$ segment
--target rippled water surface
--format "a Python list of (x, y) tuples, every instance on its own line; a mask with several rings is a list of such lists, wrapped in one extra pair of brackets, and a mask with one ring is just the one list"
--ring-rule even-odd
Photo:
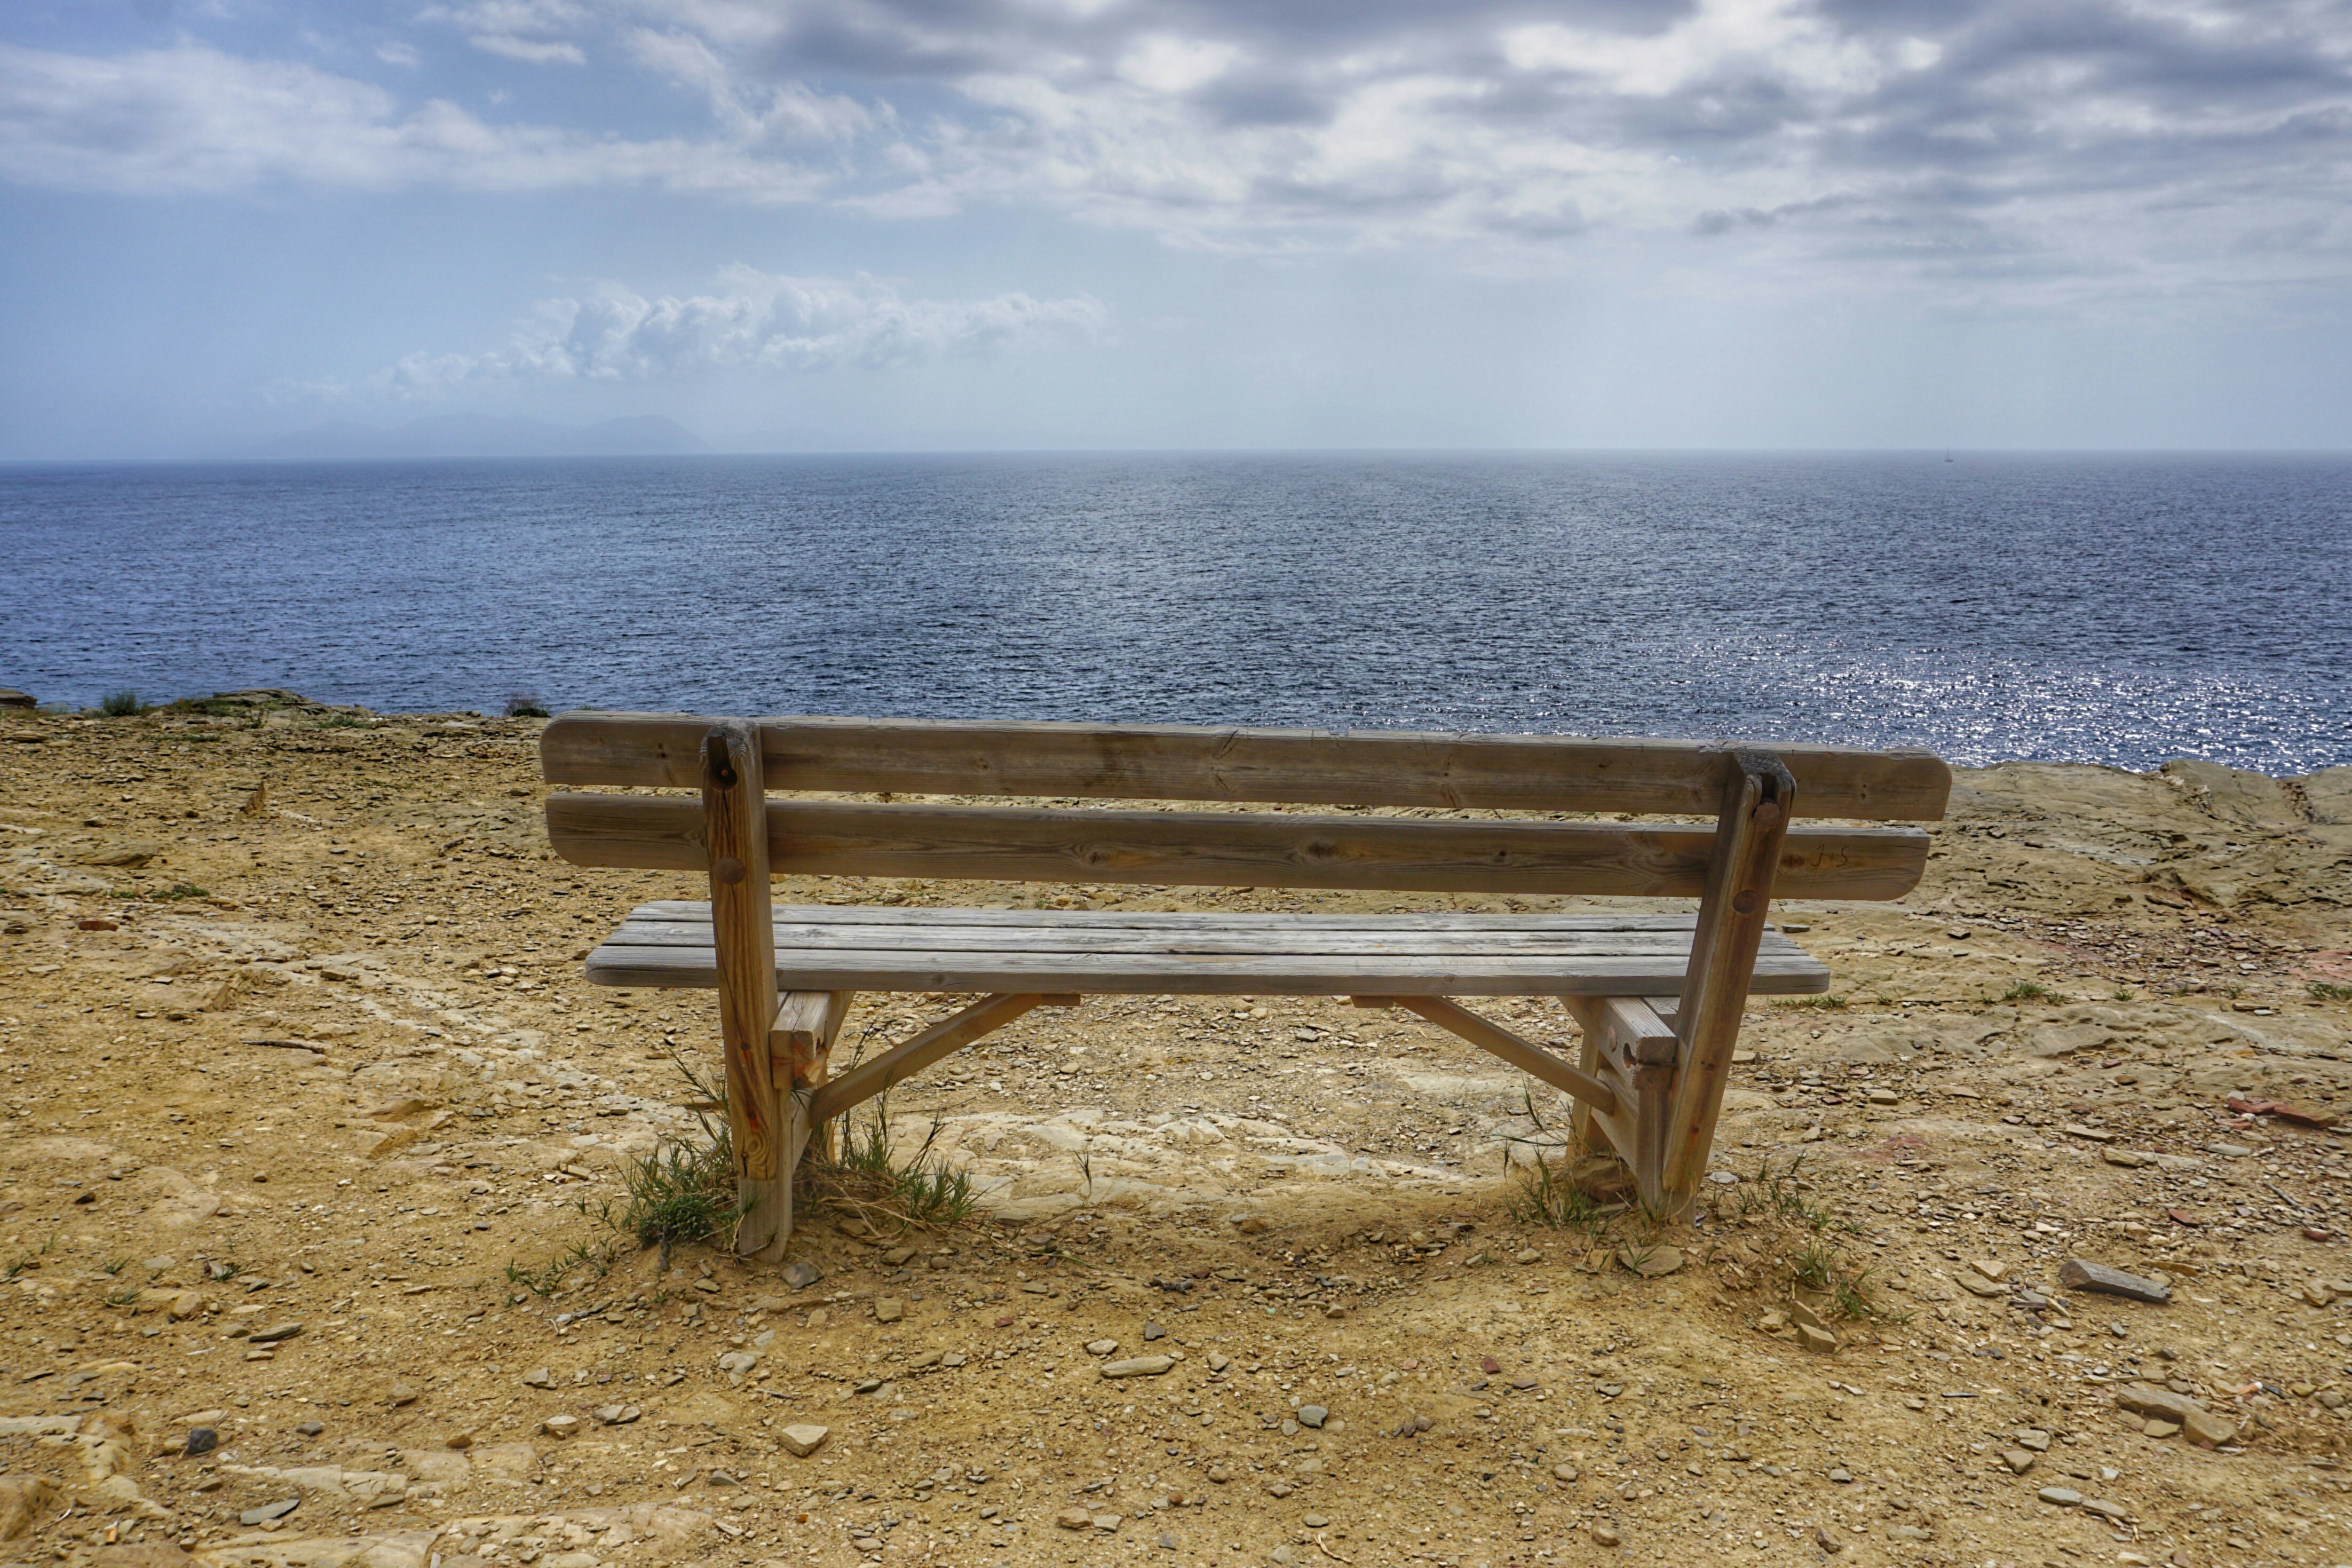
[(390, 710), (492, 709), (519, 690), (560, 706), (1547, 731), (1925, 744), (1966, 763), (2020, 756), (2146, 765), (2180, 754), (2293, 773), (2352, 759), (2352, 458), (1932, 456), (1108, 456), (653, 459), (0, 469), (0, 684), (83, 705), (127, 687), (151, 699), (259, 685)]

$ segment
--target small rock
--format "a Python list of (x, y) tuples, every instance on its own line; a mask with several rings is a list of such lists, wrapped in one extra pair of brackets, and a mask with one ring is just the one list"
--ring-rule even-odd
[(299, 1321), (288, 1321), (257, 1331), (248, 1337), (253, 1344), (264, 1344), (278, 1342), (299, 1335), (303, 1331), (303, 1324)]
[(2178, 1436), (2183, 1428), (2179, 1423), (2157, 1417), (2149, 1417), (2143, 1424), (2143, 1434), (2153, 1439), (2163, 1440)]
[(2051, 1486), (2040, 1489), (2036, 1494), (2039, 1500), (2056, 1507), (2070, 1508), (2078, 1506), (2083, 1500), (2081, 1493), (2066, 1488)]
[(2088, 1499), (2080, 1505), (2084, 1512), (2105, 1519), (2114, 1523), (2122, 1523), (2127, 1521), (2130, 1516), (2127, 1509), (2119, 1504), (2103, 1500)]
[(1207, 1479), (1214, 1484), (1223, 1485), (1228, 1483), (1232, 1478), (1232, 1473), (1228, 1467), (1221, 1463), (1213, 1463), (1204, 1472)]
[(2149, 1163), (2147, 1156), (2133, 1151), (2111, 1147), (2102, 1151), (2103, 1161), (2111, 1165), (2130, 1169), (2137, 1169)]
[(404, 1407), (415, 1402), (418, 1397), (417, 1391), (405, 1384), (396, 1382), (387, 1393), (387, 1403), (394, 1408)]
[(1828, 1479), (1834, 1483), (1843, 1484), (1852, 1484), (1853, 1476), (1841, 1466), (1831, 1469), (1828, 1473)]
[(197, 1427), (191, 1430), (184, 1442), (183, 1451), (185, 1456), (193, 1458), (211, 1452), (218, 1447), (218, 1435), (215, 1429), (208, 1427)]
[(1814, 1537), (1817, 1546), (1825, 1552), (1835, 1555), (1843, 1550), (1843, 1542), (1830, 1533), (1825, 1527), (1816, 1525)]
[(2336, 1293), (2326, 1282), (2311, 1280), (2305, 1283), (2301, 1290), (2302, 1297), (2309, 1305), (2319, 1308), (2326, 1308), (2334, 1302)]
[(1573, 1483), (1579, 1479), (1580, 1473), (1576, 1466), (1565, 1462), (1553, 1466), (1551, 1473), (1555, 1479), (1563, 1482)]
[(882, 1256), (882, 1260), (887, 1266), (895, 1267), (904, 1265), (914, 1257), (914, 1248), (908, 1247), (900, 1247), (886, 1251)]
[(240, 1522), (248, 1526), (255, 1526), (282, 1519), (292, 1513), (299, 1505), (300, 1500), (299, 1496), (275, 1501), (245, 1510), (239, 1515)]
[(1643, 1278), (1657, 1278), (1675, 1272), (1684, 1265), (1684, 1255), (1678, 1247), (1662, 1245), (1641, 1248), (1623, 1247), (1619, 1249), (1618, 1258), (1623, 1268)]
[(1167, 1331), (1160, 1324), (1154, 1322), (1146, 1324), (1142, 1331), (1142, 1339), (1148, 1342), (1165, 1337)]
[(1175, 1363), (1173, 1358), (1165, 1354), (1154, 1354), (1104, 1363), (1100, 1370), (1104, 1377), (1117, 1379), (1142, 1376), (1162, 1375), (1171, 1370)]
[(539, 1367), (527, 1372), (521, 1379), (526, 1386), (544, 1389), (554, 1387), (554, 1380), (550, 1368)]
[(1055, 1516), (1055, 1521), (1058, 1527), (1073, 1531), (1088, 1529), (1092, 1521), (1090, 1513), (1084, 1507), (1071, 1506), (1061, 1510)]
[(1964, 1269), (1956, 1276), (1957, 1282), (1972, 1294), (1980, 1298), (1990, 1299), (2002, 1297), (2008, 1294), (2006, 1288), (1991, 1279)]
[(2212, 1413), (2192, 1398), (2148, 1384), (2134, 1382), (2122, 1385), (2115, 1394), (2117, 1406), (2135, 1415), (2178, 1424), (2192, 1444), (2210, 1447), (2233, 1442), (2237, 1435), (2234, 1424)]
[(615, 1426), (630, 1424), (641, 1418), (643, 1412), (638, 1406), (617, 1404), (610, 1404), (594, 1408), (593, 1414), (599, 1422), (606, 1426)]
[(1106, 1356), (1115, 1353), (1118, 1348), (1118, 1342), (1112, 1339), (1101, 1339), (1087, 1342), (1086, 1348), (1088, 1353), (1097, 1356)]
[(316, 1420), (306, 1420), (297, 1425), (296, 1431), (304, 1436), (315, 1436), (322, 1433), (324, 1429), (323, 1424)]
[(1999, 1282), (2004, 1279), (2007, 1272), (2006, 1265), (1997, 1260), (1988, 1259), (1979, 1259), (1970, 1261), (1969, 1268), (1985, 1279)]
[(1591, 1538), (1596, 1545), (1612, 1548), (1622, 1545), (1622, 1538), (1617, 1527), (1607, 1521), (1595, 1521), (1591, 1530)]
[(739, 1487), (742, 1484), (740, 1476), (724, 1469), (715, 1468), (709, 1472), (706, 1478), (706, 1484), (713, 1488), (725, 1489)]
[(2071, 1258), (2060, 1268), (2059, 1284), (2065, 1289), (2110, 1294), (2153, 1304), (2168, 1303), (2171, 1296), (2169, 1286), (2099, 1264)]
[(889, 1323), (901, 1321), (906, 1313), (903, 1301), (891, 1298), (879, 1298), (875, 1304), (875, 1316), (877, 1322)]
[(1299, 1426), (1313, 1429), (1321, 1429), (1328, 1416), (1327, 1407), (1310, 1404), (1299, 1406), (1295, 1414)]
[(824, 1444), (829, 1436), (829, 1428), (813, 1424), (794, 1424), (782, 1428), (778, 1435), (785, 1448), (795, 1457), (806, 1458)]
[(1307, 1529), (1317, 1530), (1327, 1528), (1330, 1522), (1328, 1518), (1318, 1513), (1309, 1513), (1304, 1516), (1301, 1522)]
[(1116, 1532), (1121, 1524), (1123, 1516), (1118, 1514), (1105, 1512), (1091, 1515), (1089, 1521), (1092, 1527), (1097, 1531), (1108, 1532)]
[(578, 1417), (567, 1415), (559, 1415), (547, 1417), (541, 1422), (541, 1428), (548, 1434), (558, 1438), (569, 1438), (579, 1430), (581, 1424)]
[(1514, 1261), (1523, 1265), (1534, 1264), (1542, 1261), (1542, 1252), (1531, 1247), (1519, 1251), (1514, 1255)]
[(823, 1272), (808, 1261), (799, 1261), (787, 1266), (781, 1274), (783, 1280), (793, 1291), (803, 1289), (824, 1279)]
[(2002, 1461), (2013, 1474), (2022, 1476), (2029, 1472), (2036, 1462), (2036, 1456), (2032, 1453), (2021, 1448), (2011, 1448), (2002, 1451)]
[(444, 1447), (454, 1451), (463, 1451), (472, 1447), (475, 1441), (474, 1435), (469, 1431), (457, 1431), (450, 1434), (443, 1439)]
[(1825, 1329), (1800, 1323), (1795, 1327), (1799, 1342), (1805, 1350), (1817, 1353), (1830, 1353), (1837, 1349), (1837, 1342), (1834, 1335)]
[(2019, 1429), (2014, 1435), (2018, 1447), (2034, 1453), (2046, 1452), (2052, 1440), (2050, 1432), (2037, 1428)]

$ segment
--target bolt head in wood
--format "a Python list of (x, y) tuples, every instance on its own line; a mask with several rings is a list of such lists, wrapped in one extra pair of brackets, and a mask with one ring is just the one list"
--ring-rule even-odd
[(1762, 900), (1755, 889), (1746, 889), (1739, 891), (1733, 899), (1732, 905), (1735, 911), (1743, 915), (1751, 914), (1759, 909)]
[(733, 856), (724, 856), (712, 868), (714, 877), (721, 883), (731, 886), (742, 881), (746, 873), (746, 868), (740, 859)]

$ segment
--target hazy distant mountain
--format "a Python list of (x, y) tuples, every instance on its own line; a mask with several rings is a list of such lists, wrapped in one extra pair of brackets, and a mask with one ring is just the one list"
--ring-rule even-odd
[(388, 429), (340, 419), (281, 437), (260, 449), (260, 457), (292, 459), (364, 459), (446, 458), (671, 455), (709, 451), (701, 438), (665, 416), (646, 416), (618, 418), (583, 426), (551, 424), (529, 418), (454, 414), (422, 418)]

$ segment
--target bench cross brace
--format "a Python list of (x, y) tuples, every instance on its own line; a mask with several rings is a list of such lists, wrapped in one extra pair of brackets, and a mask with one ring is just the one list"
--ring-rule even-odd
[(1035, 1007), (1075, 1007), (1082, 999), (1075, 994), (1002, 994), (987, 997), (924, 1029), (878, 1057), (861, 1063), (814, 1089), (806, 1110), (812, 1125), (826, 1122), (935, 1062), (1007, 1025)]

